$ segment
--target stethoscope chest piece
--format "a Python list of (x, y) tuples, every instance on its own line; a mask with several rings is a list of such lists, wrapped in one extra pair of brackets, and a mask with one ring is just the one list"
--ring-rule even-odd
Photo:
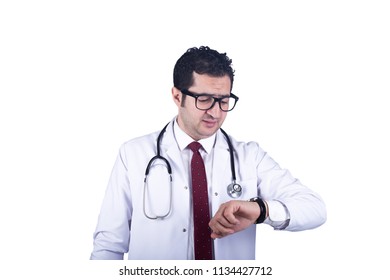
[(234, 181), (232, 183), (228, 185), (227, 190), (228, 195), (233, 198), (237, 198), (241, 196), (242, 194), (242, 187)]

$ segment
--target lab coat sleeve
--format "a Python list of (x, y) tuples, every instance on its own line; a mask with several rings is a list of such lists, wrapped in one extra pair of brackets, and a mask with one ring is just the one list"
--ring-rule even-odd
[[(288, 170), (282, 168), (266, 153), (259, 148), (259, 152), (257, 155), (258, 169), (258, 183), (260, 195), (264, 200), (269, 201), (270, 212), (277, 216), (286, 216), (284, 206), (285, 206), (290, 217), (287, 227), (279, 228), (291, 231), (300, 231), (315, 228), (323, 224), (326, 220), (326, 208), (322, 199), (318, 194), (302, 184), (299, 180), (293, 177)], [(272, 209), (273, 206), (277, 206), (278, 209)], [(277, 211), (283, 211), (283, 213), (274, 213)]]
[(128, 253), (130, 235), (131, 215), (132, 212), (131, 197), (128, 174), (126, 164), (127, 159), (126, 158), (125, 146), (123, 145), (120, 150), (112, 171), (103, 201), (98, 220), (98, 222), (94, 236), (94, 247), (90, 259), (111, 259), (115, 260), (119, 259), (123, 259), (124, 253)]

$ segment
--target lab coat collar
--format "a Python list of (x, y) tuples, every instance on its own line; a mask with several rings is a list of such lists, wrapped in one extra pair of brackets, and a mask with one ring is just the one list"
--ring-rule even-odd
[[(161, 145), (163, 153), (166, 152), (167, 157), (172, 167), (176, 170), (173, 176), (181, 179), (184, 185), (188, 179), (185, 175), (186, 173), (184, 169), (185, 164), (182, 158), (180, 145), (184, 145), (182, 149), (186, 148), (185, 144), (180, 144), (176, 137), (174, 130), (174, 126), (176, 121), (175, 117), (169, 124), (166, 130), (164, 138)], [(214, 148), (214, 157), (218, 159), (219, 164), (213, 164), (213, 174), (224, 174), (229, 171), (229, 150), (228, 145), (222, 132), (219, 129), (212, 138), (214, 142), (210, 148), (209, 147), (211, 153), (213, 146)], [(214, 176), (212, 184), (216, 186), (218, 185), (219, 176)], [(176, 123), (175, 129), (177, 130), (178, 126)], [(193, 141), (190, 137), (191, 141)]]
[[(165, 135), (163, 136), (163, 140), (161, 146), (168, 154), (170, 156), (174, 157), (174, 160), (178, 160), (181, 156), (180, 154), (181, 150), (186, 148), (185, 144), (180, 144), (176, 137), (174, 130), (174, 125), (176, 121), (176, 117), (168, 124)], [(208, 139), (211, 143), (205, 144), (205, 149), (209, 154), (213, 147), (215, 151), (216, 150), (220, 150), (223, 154), (229, 151), (227, 143), (225, 137), (219, 129), (213, 136)], [(175, 127), (176, 128), (178, 127), (177, 123)], [(193, 140), (190, 138), (192, 143)], [(188, 145), (190, 143), (190, 142), (186, 144)], [(183, 147), (179, 146), (182, 145)]]
[[(173, 132), (178, 145), (180, 150), (182, 151), (186, 148), (187, 148), (190, 143), (194, 142), (194, 139), (193, 139), (181, 129), (177, 122), (177, 118), (174, 118), (176, 119), (172, 122), (173, 128)], [(207, 138), (199, 140), (198, 142), (202, 145), (203, 149), (209, 154), (211, 153), (213, 146), (214, 148), (216, 138), (216, 134), (213, 134), (213, 135)]]

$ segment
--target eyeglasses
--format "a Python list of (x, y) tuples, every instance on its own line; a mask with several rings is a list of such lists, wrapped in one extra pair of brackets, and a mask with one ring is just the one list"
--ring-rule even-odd
[(233, 110), (236, 104), (239, 99), (240, 98), (232, 93), (231, 92), (229, 96), (226, 96), (218, 98), (213, 96), (209, 94), (196, 94), (191, 92), (186, 89), (182, 89), (181, 92), (185, 95), (191, 96), (191, 97), (195, 98), (195, 105), (197, 109), (206, 111), (207, 110), (211, 109), (215, 104), (217, 101), (219, 104), (219, 106), (222, 111), (227, 112)]

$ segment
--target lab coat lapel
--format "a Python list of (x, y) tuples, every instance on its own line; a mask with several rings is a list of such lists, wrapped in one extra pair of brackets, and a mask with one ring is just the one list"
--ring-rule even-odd
[(183, 181), (183, 182), (187, 182), (184, 176), (185, 172), (183, 160), (177, 143), (174, 136), (173, 129), (173, 122), (176, 120), (173, 120), (168, 126), (162, 142), (162, 152), (164, 153), (165, 151), (168, 160), (170, 163), (172, 168), (172, 172), (173, 180), (176, 181), (179, 179)]
[(214, 158), (212, 174), (212, 179), (213, 193), (215, 189), (215, 191), (219, 193), (222, 192), (226, 192), (226, 187), (232, 179), (230, 169), (230, 161), (229, 150), (228, 145), (224, 136), (220, 131), (217, 132), (217, 136), (214, 151)]
[[(175, 224), (183, 225), (184, 229), (189, 229), (191, 226), (188, 224), (190, 220), (188, 218), (191, 214), (190, 194), (189, 181), (189, 177), (182, 159), (181, 153), (174, 136), (172, 127), (173, 121), (167, 128), (165, 137), (162, 142), (162, 149), (161, 151), (170, 163), (172, 170), (173, 192), (173, 197), (172, 216), (175, 220)], [(181, 231), (181, 235), (183, 234)]]
[(225, 138), (225, 137), (220, 130), (217, 133), (217, 135), (215, 147), (215, 160), (214, 167), (215, 171), (224, 171), (225, 169), (230, 167), (230, 157), (228, 144)]

